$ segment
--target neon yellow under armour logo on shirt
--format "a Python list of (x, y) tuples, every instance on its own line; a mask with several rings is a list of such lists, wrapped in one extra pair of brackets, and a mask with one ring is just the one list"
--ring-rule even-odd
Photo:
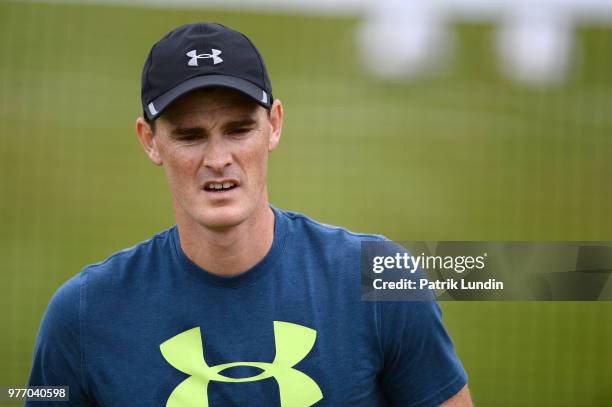
[[(307, 375), (293, 368), (299, 362), (306, 357), (314, 345), (316, 338), (316, 331), (300, 325), (286, 322), (274, 321), (275, 349), (275, 357), (272, 363), (260, 362), (233, 362), (209, 367), (205, 362), (200, 327), (193, 328), (177, 335), (161, 344), (160, 349), (163, 356), (172, 366), (190, 376), (178, 385), (171, 394), (165, 406), (170, 407), (200, 406), (208, 407), (208, 385), (211, 381), (230, 382), (251, 382), (274, 377), (278, 384), (282, 407), (307, 407), (322, 399), (323, 395), (317, 383)], [(223, 370), (238, 366), (250, 366), (264, 370), (255, 376), (244, 378), (232, 378), (218, 374)]]

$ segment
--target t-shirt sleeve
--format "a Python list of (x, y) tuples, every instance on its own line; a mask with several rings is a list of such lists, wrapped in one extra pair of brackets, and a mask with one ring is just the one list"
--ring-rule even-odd
[(68, 281), (58, 289), (50, 301), (41, 322), (33, 353), (33, 363), (29, 379), (29, 386), (69, 386), (69, 402), (34, 401), (25, 403), (25, 406), (42, 407), (91, 406), (95, 405), (86, 394), (83, 384), (81, 318), (80, 312), (81, 304), (81, 282), (83, 277), (82, 272)]
[(467, 375), (454, 350), (452, 342), (442, 322), (441, 310), (437, 302), (431, 301), (379, 302), (381, 341), (384, 356), (383, 369), (380, 379), (382, 388), (391, 405), (406, 407), (430, 407), (438, 406), (461, 390), (467, 382)]

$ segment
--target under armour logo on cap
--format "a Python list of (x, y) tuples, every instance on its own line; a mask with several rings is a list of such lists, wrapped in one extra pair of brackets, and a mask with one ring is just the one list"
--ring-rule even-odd
[(198, 59), (213, 58), (213, 64), (215, 65), (224, 61), (219, 55), (223, 52), (217, 49), (212, 49), (210, 54), (203, 53), (205, 54), (197, 54), (197, 50), (192, 50), (186, 53), (187, 56), (190, 57), (188, 64), (190, 66), (198, 66)]

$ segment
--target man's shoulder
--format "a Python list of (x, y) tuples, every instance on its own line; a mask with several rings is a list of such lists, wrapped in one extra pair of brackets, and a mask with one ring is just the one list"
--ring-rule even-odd
[(171, 246), (171, 236), (176, 226), (173, 226), (158, 233), (147, 239), (136, 244), (118, 251), (100, 261), (86, 265), (81, 272), (81, 274), (96, 275), (112, 272), (116, 273), (129, 268), (132, 268), (143, 262), (148, 262), (155, 261), (157, 252), (168, 248), (161, 249), (164, 246)]
[(370, 233), (356, 232), (345, 227), (328, 224), (314, 219), (302, 213), (293, 211), (281, 210), (277, 209), (279, 213), (285, 217), (288, 221), (288, 227), (291, 233), (301, 235), (301, 237), (316, 241), (337, 247), (347, 246), (352, 247), (360, 247), (362, 241), (389, 241), (389, 239), (383, 235)]

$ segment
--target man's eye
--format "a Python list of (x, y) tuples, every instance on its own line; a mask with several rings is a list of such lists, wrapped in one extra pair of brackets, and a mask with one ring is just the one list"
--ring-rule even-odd
[(200, 140), (205, 138), (201, 135), (195, 134), (184, 134), (186, 135), (182, 135), (177, 139), (180, 141), (184, 141), (186, 142)]
[(250, 130), (250, 128), (236, 128), (238, 129), (233, 129), (229, 131), (229, 134), (235, 135), (239, 135), (248, 133)]

